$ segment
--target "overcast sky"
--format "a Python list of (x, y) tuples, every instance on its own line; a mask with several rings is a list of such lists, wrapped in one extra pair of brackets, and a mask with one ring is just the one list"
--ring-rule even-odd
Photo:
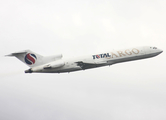
[[(3, 120), (90, 120), (166, 120), (166, 57), (165, 53), (166, 49), (166, 1), (162, 0), (60, 0), (62, 1), (54, 0), (0, 0), (0, 67), (0, 119)], [(4, 57), (4, 55), (21, 50), (30, 49), (42, 55), (50, 55), (62, 53), (64, 58), (71, 58), (88, 54), (99, 53), (116, 49), (139, 46), (148, 46), (155, 46), (165, 51), (163, 53), (153, 58), (130, 62), (113, 65), (109, 67), (105, 67), (70, 73), (56, 74), (25, 74), (24, 72), (28, 67), (17, 59), (13, 57)]]

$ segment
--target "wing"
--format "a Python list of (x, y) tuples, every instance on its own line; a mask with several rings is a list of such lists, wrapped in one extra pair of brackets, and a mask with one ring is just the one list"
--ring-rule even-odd
[(74, 63), (78, 63), (76, 64), (82, 68), (82, 69), (86, 69), (91, 68), (102, 66), (102, 65), (108, 63), (106, 62), (101, 62), (95, 63), (91, 63), (80, 61)]

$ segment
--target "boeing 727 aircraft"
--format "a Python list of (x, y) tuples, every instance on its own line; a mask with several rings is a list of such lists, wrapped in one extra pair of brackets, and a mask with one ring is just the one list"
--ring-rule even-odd
[(142, 59), (153, 57), (158, 55), (163, 52), (163, 51), (155, 47), (148, 46), (144, 46), (142, 47), (138, 47), (126, 49), (110, 51), (111, 52), (106, 52), (98, 54), (91, 55), (83, 57), (76, 59), (70, 59), (66, 61), (65, 62), (62, 58), (62, 55), (47, 56), (45, 57), (38, 54), (29, 50), (26, 50), (18, 52), (12, 53), (6, 56), (14, 56), (16, 57), (30, 67), (30, 69), (26, 70), (25, 69), (25, 73), (33, 73), (31, 72), (38, 73), (55, 73), (70, 72), (75, 71), (88, 69), (93, 68), (110, 65), (122, 62), (124, 62)]

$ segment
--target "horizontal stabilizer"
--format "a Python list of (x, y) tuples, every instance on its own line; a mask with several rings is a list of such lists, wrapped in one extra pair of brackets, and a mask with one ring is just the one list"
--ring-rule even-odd
[(4, 56), (15, 56), (19, 54), (26, 54), (27, 52), (27, 50), (23, 51), (12, 53)]

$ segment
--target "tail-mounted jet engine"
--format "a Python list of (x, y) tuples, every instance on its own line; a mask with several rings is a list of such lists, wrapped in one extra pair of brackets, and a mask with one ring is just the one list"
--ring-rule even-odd
[(65, 65), (65, 62), (61, 60), (53, 62), (52, 62), (48, 64), (43, 67), (45, 69), (52, 69), (61, 67)]
[(40, 66), (31, 68), (25, 71), (25, 73), (39, 72), (44, 70), (42, 69), (48, 69), (46, 70), (51, 69), (53, 69), (63, 67), (65, 64), (65, 62), (61, 60), (58, 60), (47, 64), (43, 66), (44, 65)]

